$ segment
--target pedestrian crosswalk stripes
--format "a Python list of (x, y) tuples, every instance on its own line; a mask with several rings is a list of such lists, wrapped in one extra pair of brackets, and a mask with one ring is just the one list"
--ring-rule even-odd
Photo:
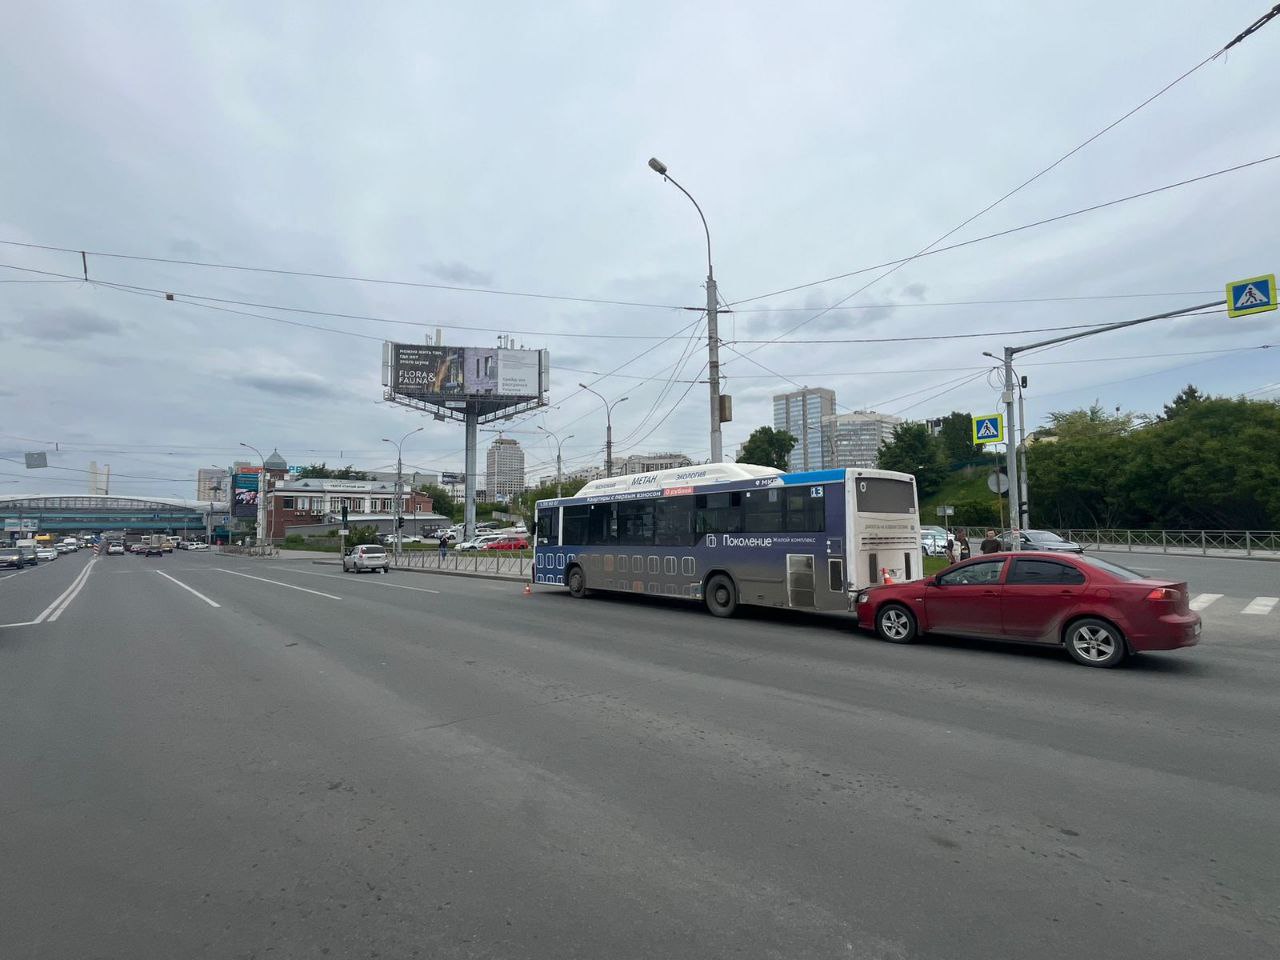
[(1193, 596), (1188, 604), (1192, 611), (1215, 616), (1244, 614), (1253, 616), (1270, 615), (1280, 604), (1280, 598), (1265, 596), (1251, 598), (1234, 598), (1215, 593), (1204, 593)]
[(1198, 612), (1202, 611), (1218, 600), (1222, 598), (1223, 594), (1217, 594), (1208, 593), (1198, 595), (1191, 600), (1189, 605), (1191, 610)]
[(1256, 598), (1245, 607), (1242, 613), (1253, 615), (1265, 615), (1271, 612), (1280, 602), (1280, 598), (1274, 597), (1263, 597), (1261, 596)]

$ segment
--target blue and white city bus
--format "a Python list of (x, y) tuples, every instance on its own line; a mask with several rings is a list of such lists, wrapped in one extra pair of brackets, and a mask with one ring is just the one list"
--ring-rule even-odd
[(909, 580), (922, 576), (921, 539), (915, 479), (909, 474), (870, 469), (840, 469), (788, 474), (763, 466), (727, 463), (687, 467), (591, 481), (572, 497), (537, 502), (534, 583), (564, 585), (576, 598), (593, 589), (701, 599), (713, 615), (730, 616), (739, 604), (818, 610), (848, 610), (859, 589), (888, 579)]

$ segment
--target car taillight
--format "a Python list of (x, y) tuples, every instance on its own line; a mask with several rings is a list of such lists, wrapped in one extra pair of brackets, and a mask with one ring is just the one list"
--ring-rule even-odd
[(1153, 588), (1145, 598), (1150, 601), (1164, 601), (1173, 602), (1180, 599), (1181, 595), (1179, 591), (1171, 588)]

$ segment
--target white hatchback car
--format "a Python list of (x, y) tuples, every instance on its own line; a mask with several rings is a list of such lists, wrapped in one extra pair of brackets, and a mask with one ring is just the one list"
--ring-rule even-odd
[(365, 544), (354, 547), (342, 560), (344, 572), (353, 572), (358, 573), (369, 570), (381, 570), (384, 574), (389, 572), (389, 560), (385, 550), (381, 545)]

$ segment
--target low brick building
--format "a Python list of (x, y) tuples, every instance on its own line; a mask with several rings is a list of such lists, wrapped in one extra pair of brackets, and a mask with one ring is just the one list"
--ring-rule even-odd
[[(394, 482), (340, 480), (311, 478), (283, 480), (275, 483), (269, 493), (270, 538), (279, 540), (291, 532), (317, 532), (330, 528), (341, 521), (342, 506), (346, 504), (350, 524), (373, 525), (390, 532), (395, 511), (396, 493)], [(429, 518), (444, 520), (433, 513), (433, 501), (429, 495), (409, 490), (406, 486), (400, 493), (402, 513), (406, 519), (406, 532), (419, 533), (408, 529), (417, 516), (419, 524)]]

